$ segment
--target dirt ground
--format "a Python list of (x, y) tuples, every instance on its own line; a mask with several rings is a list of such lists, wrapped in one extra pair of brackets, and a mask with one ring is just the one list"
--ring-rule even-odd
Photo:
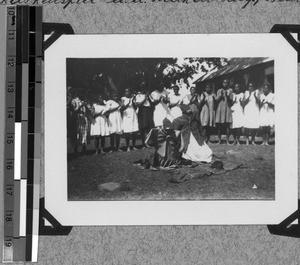
[[(86, 153), (78, 156), (69, 155), (68, 160), (68, 199), (77, 201), (92, 200), (236, 200), (234, 199), (245, 200), (251, 199), (258, 200), (271, 200), (275, 199), (275, 145), (265, 146), (246, 146), (244, 140), (241, 146), (221, 144), (208, 143), (215, 155), (225, 163), (243, 163), (243, 167), (223, 174), (194, 178), (181, 183), (172, 183), (170, 180), (173, 174), (168, 172), (144, 170), (133, 166), (133, 162), (145, 157), (154, 152), (154, 148), (133, 150), (130, 152), (117, 152), (95, 155), (93, 149), (93, 142)], [(123, 141), (120, 145), (124, 145)]]

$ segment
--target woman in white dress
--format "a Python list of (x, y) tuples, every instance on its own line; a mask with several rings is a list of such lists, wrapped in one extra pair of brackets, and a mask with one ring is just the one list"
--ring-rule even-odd
[(179, 93), (179, 87), (176, 85), (175, 85), (172, 87), (174, 94), (169, 95), (168, 97), (170, 113), (172, 117), (172, 119), (174, 119), (182, 115), (182, 112), (180, 106), (182, 104), (183, 98)]
[(244, 93), (241, 92), (240, 88), (240, 84), (236, 83), (234, 87), (233, 100), (232, 107), (231, 105), (232, 115), (232, 126), (234, 141), (233, 145), (234, 144), (240, 145), (240, 138), (242, 127), (243, 127), (244, 115), (243, 107)]
[(129, 144), (130, 142), (130, 137), (132, 140), (132, 146), (133, 150), (136, 150), (135, 146), (136, 138), (136, 134), (139, 130), (138, 125), (138, 119), (134, 103), (134, 96), (131, 95), (131, 91), (128, 87), (125, 91), (124, 95), (121, 99), (122, 106), (121, 109), (123, 112), (123, 131), (125, 135), (126, 145), (128, 153), (130, 150)]
[[(95, 150), (96, 150), (95, 154), (104, 153), (105, 140), (105, 136), (109, 136), (109, 131), (108, 122), (107, 118), (105, 114), (107, 111), (106, 101), (104, 101), (102, 96), (100, 93), (98, 97), (98, 102), (97, 102), (92, 105), (92, 115), (93, 119), (91, 123), (91, 130), (90, 135), (95, 137)], [(101, 147), (99, 150), (99, 145), (101, 139)]]
[(269, 84), (265, 84), (263, 88), (263, 93), (260, 98), (261, 102), (260, 117), (260, 125), (262, 129), (262, 138), (263, 142), (262, 145), (269, 145), (269, 140), (271, 128), (275, 125), (274, 112), (275, 103), (274, 100), (274, 94), (271, 92)]
[(115, 151), (121, 151), (123, 150), (119, 149), (120, 143), (120, 136), (121, 136), (123, 132), (122, 121), (122, 117), (120, 109), (121, 109), (121, 103), (119, 100), (118, 95), (114, 92), (112, 99), (107, 101), (107, 105), (106, 103), (108, 109), (107, 113), (109, 113), (108, 120), (108, 124), (110, 135), (110, 140), (111, 148), (110, 152)]
[(167, 105), (168, 100), (167, 97), (167, 90), (166, 92), (162, 86), (161, 87), (152, 92), (150, 96), (150, 99), (155, 107), (153, 115), (154, 125), (155, 127), (159, 127), (162, 128), (164, 118), (165, 119), (166, 118), (170, 120), (172, 120), (172, 117), (169, 109)]
[(260, 99), (259, 91), (255, 90), (254, 83), (250, 82), (246, 91), (245, 90), (243, 105), (244, 103), (244, 120), (245, 134), (247, 138), (247, 143), (245, 144), (249, 145), (250, 141), (250, 134), (251, 136), (251, 140), (253, 145), (257, 145), (255, 143), (255, 137), (258, 131), (258, 129), (260, 125), (260, 114), (259, 109), (260, 103)]

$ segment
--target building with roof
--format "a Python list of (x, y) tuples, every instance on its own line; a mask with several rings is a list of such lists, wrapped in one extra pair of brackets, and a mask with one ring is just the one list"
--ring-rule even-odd
[(196, 86), (198, 90), (203, 90), (206, 84), (210, 83), (215, 91), (215, 92), (221, 87), (223, 79), (229, 79), (231, 88), (235, 83), (239, 83), (244, 90), (249, 83), (250, 82), (254, 82), (256, 87), (260, 90), (264, 84), (269, 83), (274, 91), (274, 59), (267, 57), (246, 57), (242, 58), (240, 57), (238, 58), (228, 58), (227, 63), (223, 67), (219, 68), (214, 68), (204, 74), (193, 82)]

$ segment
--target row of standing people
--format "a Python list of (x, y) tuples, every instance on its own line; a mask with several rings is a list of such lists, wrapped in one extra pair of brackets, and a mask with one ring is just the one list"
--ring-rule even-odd
[(275, 121), (274, 114), (275, 105), (274, 98), (274, 93), (271, 93), (270, 84), (264, 84), (262, 91), (256, 89), (253, 82), (249, 83), (245, 92), (242, 92), (240, 84), (236, 83), (233, 88), (229, 88), (229, 79), (224, 79), (221, 88), (214, 93), (211, 84), (207, 84), (204, 92), (199, 95), (196, 91), (195, 87), (191, 87), (190, 94), (183, 96), (179, 94), (179, 89), (176, 85), (172, 87), (172, 94), (163, 89), (157, 90), (151, 93), (151, 98), (155, 106), (153, 117), (155, 127), (161, 126), (164, 117), (171, 121), (181, 115), (180, 105), (189, 105), (193, 112), (198, 112), (207, 142), (209, 141), (212, 130), (216, 128), (218, 132), (218, 145), (221, 141), (222, 131), (226, 130), (227, 143), (228, 145), (231, 131), (234, 137), (234, 143), (240, 144), (240, 138), (243, 128), (247, 139), (247, 146), (250, 142), (255, 146), (255, 138), (260, 128), (263, 140), (263, 145), (268, 145), (271, 129), (274, 128)]
[(229, 136), (232, 131), (234, 138), (234, 143), (240, 144), (240, 138), (243, 127), (247, 140), (246, 144), (252, 143), (255, 146), (255, 138), (260, 128), (263, 141), (262, 145), (268, 145), (271, 129), (274, 128), (275, 122), (275, 110), (274, 93), (271, 93), (270, 84), (264, 84), (262, 91), (255, 89), (254, 83), (250, 82), (247, 87), (246, 91), (242, 93), (240, 84), (236, 83), (233, 88), (229, 88), (229, 83), (226, 78), (223, 82), (222, 87), (214, 94), (209, 83), (206, 87), (203, 96), (206, 102), (205, 106), (201, 112), (201, 120), (206, 132), (207, 140), (209, 139), (210, 132), (213, 127), (216, 127), (218, 131), (218, 143), (221, 143), (221, 134), (222, 130), (226, 130), (226, 136), (227, 144), (229, 144)]
[[(130, 89), (126, 89), (123, 97), (119, 98), (117, 94), (113, 94), (112, 99), (105, 101), (100, 93), (96, 103), (90, 104), (76, 97), (70, 101), (69, 109), (73, 109), (68, 113), (77, 113), (74, 115), (69, 115), (77, 118), (75, 129), (76, 133), (75, 139), (82, 144), (86, 144), (91, 136), (95, 138), (95, 144), (96, 154), (104, 152), (105, 142), (105, 137), (110, 136), (111, 151), (122, 151), (120, 148), (120, 138), (122, 134), (125, 138), (127, 151), (130, 151), (130, 139), (132, 142), (132, 149), (136, 149), (135, 146), (137, 133), (140, 132), (141, 139), (144, 147), (148, 147), (145, 142), (146, 136), (153, 127), (162, 127), (165, 118), (171, 121), (176, 118), (182, 115), (180, 105), (185, 104), (189, 105), (191, 97), (182, 97), (179, 93), (179, 86), (173, 86), (173, 94), (163, 88), (158, 89), (149, 94), (145, 91), (139, 91), (136, 95), (132, 94)], [(73, 146), (77, 145), (73, 139)]]
[(87, 143), (89, 135), (95, 137), (95, 145), (96, 153), (103, 152), (106, 136), (110, 136), (110, 140), (111, 150), (120, 150), (120, 138), (123, 133), (125, 138), (127, 151), (130, 151), (129, 143), (132, 139), (132, 148), (135, 149), (136, 135), (139, 130), (144, 147), (148, 147), (145, 143), (145, 138), (150, 129), (156, 127), (161, 127), (165, 118), (171, 121), (182, 114), (180, 105), (189, 105), (193, 112), (199, 112), (201, 122), (208, 142), (210, 134), (213, 127), (217, 127), (218, 133), (219, 143), (221, 143), (221, 132), (225, 127), (227, 135), (227, 143), (229, 143), (229, 136), (231, 129), (233, 132), (235, 143), (239, 144), (242, 127), (246, 128), (247, 144), (249, 144), (250, 135), (254, 145), (254, 139), (259, 127), (262, 127), (263, 137), (263, 144), (267, 145), (270, 133), (270, 129), (274, 124), (274, 94), (270, 92), (270, 86), (266, 83), (262, 93), (255, 89), (253, 83), (249, 83), (248, 88), (243, 94), (239, 84), (235, 84), (234, 89), (229, 88), (229, 81), (225, 79), (220, 89), (216, 93), (213, 93), (211, 84), (206, 85), (205, 90), (201, 95), (197, 94), (194, 86), (190, 90), (190, 94), (183, 96), (179, 94), (179, 86), (172, 86), (172, 93), (163, 88), (158, 89), (149, 94), (142, 92), (132, 95), (130, 89), (126, 89), (123, 97), (119, 100), (118, 95), (114, 94), (111, 100), (105, 101), (100, 93), (97, 102), (91, 105), (81, 100), (77, 97), (71, 101), (72, 107), (77, 113), (77, 138), (82, 143)]

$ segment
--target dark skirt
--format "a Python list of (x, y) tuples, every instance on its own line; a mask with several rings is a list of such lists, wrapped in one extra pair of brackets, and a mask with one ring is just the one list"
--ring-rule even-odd
[(153, 109), (150, 107), (141, 106), (140, 108), (139, 106), (138, 117), (139, 129), (141, 130), (145, 129), (149, 129), (154, 128), (153, 113)]

